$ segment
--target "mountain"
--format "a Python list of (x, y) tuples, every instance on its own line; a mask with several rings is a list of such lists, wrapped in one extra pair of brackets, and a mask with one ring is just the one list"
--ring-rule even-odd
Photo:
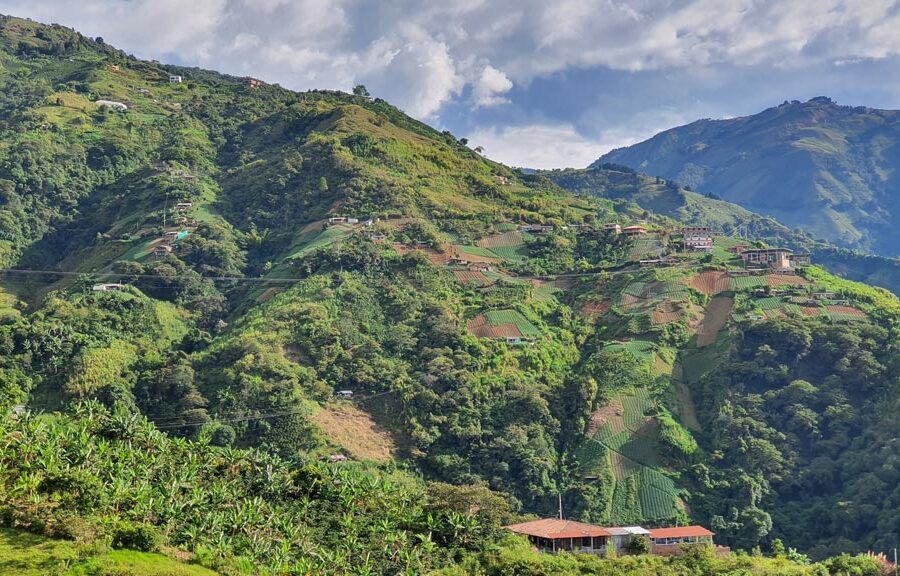
[(900, 295), (900, 259), (870, 255), (839, 247), (788, 227), (771, 217), (762, 216), (731, 202), (707, 196), (688, 190), (674, 181), (644, 174), (622, 165), (606, 164), (599, 167), (588, 169), (551, 170), (539, 172), (560, 186), (575, 193), (633, 202), (651, 211), (697, 226), (708, 226), (731, 235), (746, 236), (762, 240), (772, 245), (787, 247), (796, 251), (812, 253), (816, 262), (833, 272), (850, 279), (886, 288)]
[[(846, 280), (812, 264), (784, 274), (747, 272), (734, 247), (762, 241), (720, 236), (709, 253), (683, 251), (678, 234), (687, 213), (657, 213), (629, 199), (572, 194), (543, 174), (525, 174), (484, 159), (447, 132), (438, 132), (375, 97), (328, 91), (297, 93), (251, 79), (142, 61), (64, 27), (0, 18), (0, 511), (0, 561), (21, 570), (26, 555), (73, 574), (459, 574), (468, 573), (645, 574), (698, 573), (816, 574), (874, 570), (874, 560), (841, 554), (888, 550), (898, 535), (900, 468), (892, 443), (898, 434), (900, 301), (885, 290)], [(542, 557), (500, 527), (529, 515), (556, 515), (561, 503), (566, 517), (602, 524), (708, 524), (721, 544), (741, 549), (765, 548), (775, 559), (698, 550), (680, 559)], [(642, 225), (648, 233), (632, 238), (603, 232), (606, 222)]]
[(604, 154), (592, 167), (607, 163), (619, 164), (679, 182), (701, 193), (730, 201), (840, 246), (892, 257), (900, 255), (900, 235), (893, 223), (900, 209), (900, 180), (895, 173), (900, 161), (900, 112), (838, 105), (828, 98), (820, 97), (804, 102), (787, 102), (754, 115), (722, 120), (702, 120), (663, 132), (644, 142)]

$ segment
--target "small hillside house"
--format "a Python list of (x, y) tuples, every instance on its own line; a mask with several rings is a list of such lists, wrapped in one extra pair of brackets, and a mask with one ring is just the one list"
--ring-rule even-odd
[(527, 536), (529, 540), (540, 552), (552, 552), (565, 551), (605, 555), (610, 535), (604, 528), (569, 520), (548, 518), (506, 526), (509, 531)]
[(340, 390), (335, 393), (335, 396), (342, 399), (352, 399), (353, 397), (353, 391), (351, 390)]
[(684, 545), (713, 545), (713, 539), (714, 533), (701, 526), (694, 525), (690, 526), (653, 529), (649, 530), (649, 536), (652, 554), (661, 555), (675, 555), (680, 554)]
[(742, 259), (748, 266), (765, 267), (776, 269), (783, 269), (792, 267), (791, 259), (792, 251), (788, 249), (780, 248), (772, 249), (752, 249), (744, 250), (740, 255)]
[(521, 231), (530, 233), (535, 234), (541, 234), (554, 231), (554, 227), (550, 225), (523, 225), (519, 227)]
[(628, 550), (629, 546), (636, 536), (645, 536), (649, 537), (650, 531), (639, 526), (630, 526), (626, 527), (603, 527), (610, 535), (610, 542), (612, 546), (617, 552), (622, 553)]
[(637, 225), (633, 225), (622, 228), (622, 233), (627, 237), (634, 237), (643, 235), (648, 232), (646, 228), (642, 226)]
[(169, 83), (182, 83), (183, 79), (181, 75), (169, 75)]
[(154, 255), (159, 257), (166, 256), (173, 253), (174, 247), (170, 245), (158, 245), (154, 250)]
[(253, 78), (248, 78), (247, 83), (248, 87), (253, 88), (259, 88), (261, 85), (261, 81), (257, 79)]
[(104, 284), (99, 284), (93, 285), (92, 290), (95, 291), (101, 292), (116, 291), (120, 291), (124, 290), (124, 285), (119, 283), (106, 283)]
[(683, 227), (681, 230), (682, 235), (686, 237), (689, 236), (711, 236), (711, 232), (709, 227), (701, 226), (692, 226), (688, 227)]
[(178, 211), (183, 212), (192, 208), (192, 203), (190, 202), (180, 202), (175, 205), (175, 209)]
[(795, 267), (798, 266), (807, 266), (811, 264), (811, 255), (807, 253), (802, 254), (792, 254), (790, 257), (791, 264)]
[(609, 233), (616, 235), (621, 234), (622, 230), (621, 224), (613, 223), (608, 223), (603, 226), (604, 232)]

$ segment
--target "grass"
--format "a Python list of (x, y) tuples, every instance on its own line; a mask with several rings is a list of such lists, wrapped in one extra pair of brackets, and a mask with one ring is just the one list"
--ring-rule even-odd
[(355, 459), (386, 463), (392, 460), (397, 448), (395, 442), (389, 432), (375, 423), (369, 414), (349, 404), (338, 404), (320, 409), (313, 415), (312, 419), (327, 438)]
[(653, 356), (658, 346), (654, 342), (639, 340), (632, 340), (627, 342), (615, 343), (611, 343), (604, 346), (603, 351), (614, 351), (627, 350), (635, 356), (649, 362), (653, 362)]
[(7, 529), (0, 529), (0, 576), (45, 576), (49, 574), (64, 576), (216, 576), (217, 573), (199, 566), (186, 564), (160, 554), (123, 550), (102, 551), (91, 554), (89, 549), (70, 541), (54, 540), (23, 532)]

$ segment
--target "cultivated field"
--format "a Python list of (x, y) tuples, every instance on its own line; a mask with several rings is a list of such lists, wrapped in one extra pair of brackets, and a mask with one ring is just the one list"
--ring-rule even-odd
[(483, 272), (479, 271), (459, 270), (454, 270), (453, 275), (461, 284), (468, 285), (484, 286), (492, 283), (492, 280), (486, 276)]
[(712, 298), (705, 312), (703, 320), (700, 325), (697, 336), (697, 346), (702, 347), (707, 346), (715, 342), (719, 332), (725, 325), (728, 321), (733, 303), (733, 299), (729, 297), (719, 297)]
[(515, 310), (498, 310), (489, 312), (475, 317), (467, 322), (467, 330), (476, 337), (485, 338), (524, 337), (535, 338), (540, 336), (541, 332), (523, 316)]
[(689, 285), (696, 290), (707, 295), (715, 295), (730, 289), (730, 284), (729, 279), (725, 272), (717, 271), (704, 271), (694, 276), (691, 280)]

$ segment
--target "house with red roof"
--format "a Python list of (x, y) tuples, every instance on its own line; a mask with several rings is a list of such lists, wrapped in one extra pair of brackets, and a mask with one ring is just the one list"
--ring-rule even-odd
[(577, 553), (591, 553), (601, 555), (606, 554), (610, 535), (608, 531), (600, 527), (575, 521), (552, 518), (548, 518), (505, 526), (509, 531), (527, 536), (529, 540), (539, 550), (543, 552), (554, 552), (565, 551)]
[(661, 555), (675, 555), (681, 553), (683, 545), (713, 545), (713, 539), (714, 533), (700, 525), (667, 528), (649, 529), (649, 536), (652, 554)]

